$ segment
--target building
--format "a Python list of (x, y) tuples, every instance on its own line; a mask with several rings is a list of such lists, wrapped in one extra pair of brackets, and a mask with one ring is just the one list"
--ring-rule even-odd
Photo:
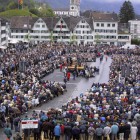
[(80, 16), (80, 0), (70, 0), (70, 2), (69, 9), (54, 9), (54, 13), (59, 16)]
[(132, 39), (140, 39), (140, 17), (139, 19), (131, 20), (129, 22), (130, 30), (131, 35), (132, 33)]
[(106, 44), (114, 45), (117, 45), (117, 41), (118, 29), (118, 19), (117, 14), (113, 13), (109, 13), (97, 12), (93, 12), (92, 14), (93, 20), (94, 32), (94, 36), (95, 40), (93, 40), (97, 43)]
[(10, 26), (11, 32), (11, 38), (21, 41), (30, 41), (36, 44), (42, 42), (59, 42), (70, 43), (72, 42), (78, 44), (95, 44), (97, 43), (115, 45), (123, 45), (127, 43), (131, 43), (131, 35), (127, 32), (122, 32), (118, 23), (117, 16), (113, 13), (114, 14), (104, 13), (94, 13), (92, 17), (88, 18), (82, 17), (67, 16), (59, 17), (39, 18), (33, 17), (15, 17), (11, 18), (11, 28)]
[(1, 18), (0, 19), (0, 46), (7, 46), (8, 44), (8, 37), (7, 30), (8, 26), (7, 28), (8, 24), (8, 23), (5, 19)]
[(66, 43), (74, 42), (79, 44), (82, 43), (82, 44), (93, 43), (93, 28), (92, 19), (80, 17), (76, 17), (70, 16), (72, 17), (62, 17), (43, 18), (23, 17), (15, 17), (11, 18), (11, 38), (15, 39), (19, 41), (24, 41), (22, 42), (29, 41), (33, 42), (36, 44), (42, 42), (48, 42), (52, 40), (55, 42), (68, 42)]

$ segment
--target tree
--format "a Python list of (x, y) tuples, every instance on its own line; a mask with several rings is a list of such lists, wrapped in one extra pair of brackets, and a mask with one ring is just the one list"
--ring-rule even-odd
[(46, 16), (49, 17), (54, 17), (55, 14), (54, 13), (52, 9), (51, 8), (47, 8), (46, 12)]
[(31, 13), (37, 16), (40, 16), (40, 11), (39, 13), (38, 9), (33, 8), (29, 10)]
[(16, 9), (18, 8), (18, 4), (16, 2), (13, 1), (9, 2), (9, 3), (6, 8), (7, 10)]
[(129, 1), (125, 1), (122, 6), (120, 10), (119, 16), (121, 24), (122, 23), (128, 23), (128, 21), (134, 19), (135, 17), (134, 7), (133, 7), (132, 3), (128, 0)]

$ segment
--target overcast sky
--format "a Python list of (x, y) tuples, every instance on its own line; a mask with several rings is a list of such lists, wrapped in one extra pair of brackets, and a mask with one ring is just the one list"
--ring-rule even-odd
[[(97, 1), (102, 3), (105, 2), (110, 2), (108, 3), (117, 2), (122, 2), (126, 0), (80, 0), (83, 1), (94, 1), (92, 2)], [(129, 0), (133, 3), (140, 3), (140, 0)]]

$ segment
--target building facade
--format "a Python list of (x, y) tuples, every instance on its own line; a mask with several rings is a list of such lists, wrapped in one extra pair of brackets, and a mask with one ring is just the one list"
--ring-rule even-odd
[(140, 39), (140, 19), (135, 19), (137, 20), (130, 20), (129, 22), (130, 32), (132, 35), (132, 39)]
[(8, 34), (7, 33), (8, 23), (5, 19), (1, 18), (0, 19), (0, 46), (7, 46), (8, 44)]
[[(80, 17), (76, 17), (72, 16), (68, 17), (69, 16), (61, 17), (44, 18), (24, 17), (12, 17), (10, 25), (11, 25), (10, 30), (11, 28), (11, 38), (16, 39), (20, 41), (29, 41), (36, 44), (42, 42), (60, 42), (67, 43), (84, 44), (82, 45), (89, 44), (97, 44), (95, 43), (114, 45), (123, 45), (127, 43), (131, 44), (131, 34), (128, 32), (122, 32), (119, 30), (119, 26), (118, 21), (115, 14), (109, 14), (103, 13), (99, 15), (100, 19), (96, 18), (95, 14), (91, 17), (90, 18)], [(97, 12), (96, 15), (98, 15)]]
[(59, 16), (65, 16), (63, 15), (68, 16), (80, 16), (80, 0), (70, 0), (70, 2), (69, 9), (54, 9), (54, 13)]

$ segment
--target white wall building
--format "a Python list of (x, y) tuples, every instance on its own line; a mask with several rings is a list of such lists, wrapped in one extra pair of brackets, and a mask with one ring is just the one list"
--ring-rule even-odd
[(118, 29), (118, 19), (117, 14), (113, 13), (105, 13), (97, 12), (93, 12), (92, 16), (93, 18), (94, 34), (94, 39), (95, 37), (94, 43), (108, 44), (113, 45), (117, 45), (117, 41)]
[(84, 44), (82, 45), (89, 44), (93, 44), (93, 24), (92, 19), (81, 18), (75, 27), (73, 31), (73, 34), (72, 35), (76, 37), (76, 42), (79, 44)]
[(54, 9), (54, 13), (57, 15), (62, 16), (66, 15), (64, 16), (80, 16), (80, 0), (70, 0), (70, 4), (69, 9)]
[(138, 19), (134, 20), (130, 20), (129, 22), (130, 28), (130, 33), (132, 34), (132, 38), (135, 39), (140, 39), (140, 20), (136, 20)]
[(8, 23), (5, 19), (1, 18), (0, 19), (0, 46), (7, 46), (8, 44), (8, 39), (7, 28), (8, 24), (6, 23)]
[(20, 41), (30, 41), (34, 43), (47, 42), (53, 41), (54, 42), (62, 42), (69, 43), (73, 42), (77, 44), (92, 44), (99, 43), (113, 45), (123, 45), (127, 43), (131, 44), (131, 35), (127, 32), (120, 32), (117, 19), (113, 18), (112, 16), (108, 14), (109, 15), (109, 19), (107, 18), (103, 18), (107, 15), (106, 14), (98, 17), (101, 17), (98, 19), (94, 16), (90, 18), (78, 17), (71, 16), (69, 17), (60, 17), (44, 18), (24, 17), (13, 17), (11, 20), (11, 37)]

